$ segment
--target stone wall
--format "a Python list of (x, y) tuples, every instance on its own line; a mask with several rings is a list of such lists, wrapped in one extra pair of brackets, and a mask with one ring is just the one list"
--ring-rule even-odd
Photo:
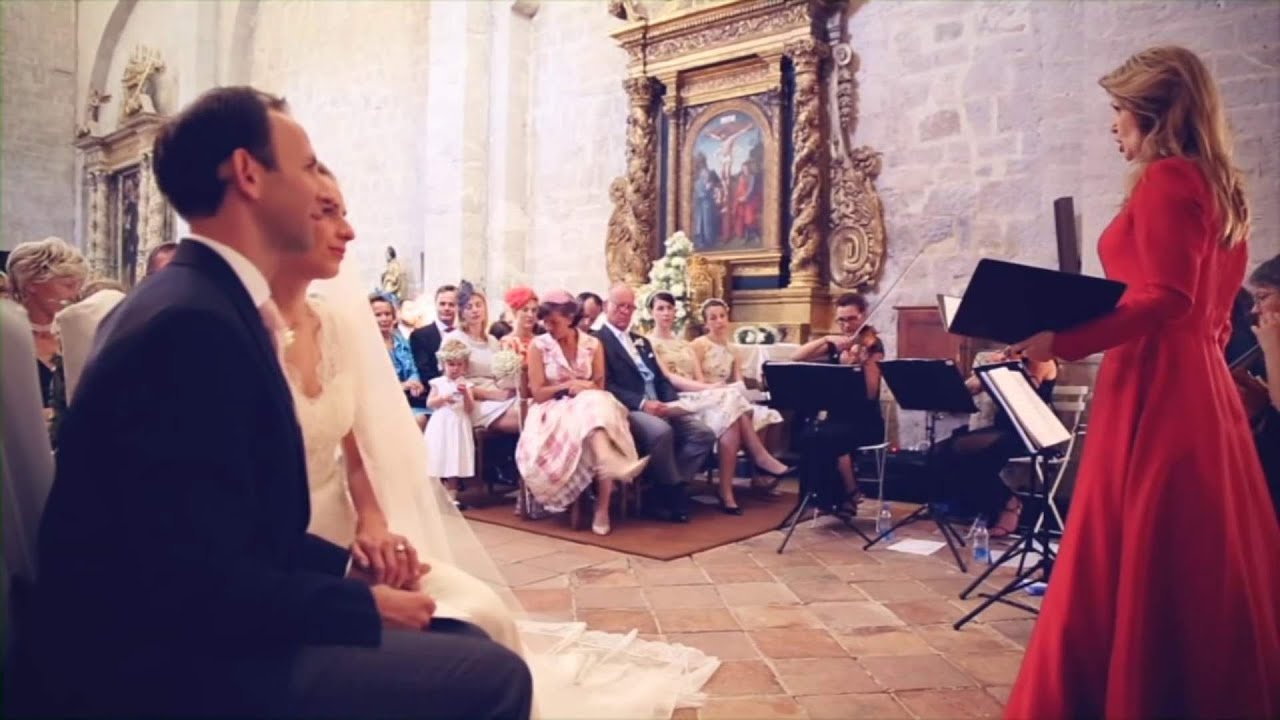
[(352, 245), (371, 282), (382, 269), (385, 246), (396, 246), (405, 267), (418, 277), (419, 251), (428, 246), (429, 228), (424, 227), (424, 191), (429, 169), (424, 162), (423, 119), (427, 111), (428, 17), (434, 3), (274, 0), (260, 3), (253, 38), (251, 81), (255, 86), (284, 95), (307, 132), (318, 154), (338, 176), (358, 238)]
[[(1100, 272), (1094, 243), (1122, 200), (1126, 168), (1110, 136), (1111, 111), (1096, 79), (1137, 50), (1158, 43), (1181, 43), (1206, 56), (1220, 84), (1236, 134), (1239, 164), (1249, 174), (1255, 215), (1252, 253), (1256, 261), (1280, 252), (1280, 4), (1261, 2), (1100, 3), (1041, 0), (1034, 2), (871, 2), (851, 19), (852, 42), (862, 59), (860, 116), (856, 141), (884, 152), (884, 172), (879, 182), (888, 226), (889, 258), (884, 286), (899, 276), (917, 253), (922, 255), (885, 305), (930, 304), (936, 292), (961, 292), (978, 258), (991, 255), (1050, 266), (1057, 265), (1052, 203), (1056, 197), (1073, 196), (1081, 227), (1087, 272)], [(892, 313), (878, 322), (892, 333)]]
[(74, 153), (70, 144), (74, 134), (75, 52), (76, 4), (70, 0), (16, 0), (0, 3), (0, 101), (3, 107), (0, 117), (0, 247), (7, 250), (22, 242), (55, 235), (71, 241), (74, 235)]
[(608, 283), (603, 251), (611, 207), (606, 190), (613, 178), (625, 172), (625, 140), (627, 101), (623, 86), (627, 56), (608, 34), (623, 24), (606, 13), (606, 3), (594, 2), (544, 2), (534, 20), (531, 199), (531, 226), (528, 243), (527, 270), (540, 288), (563, 287), (576, 293), (587, 290), (604, 291)]

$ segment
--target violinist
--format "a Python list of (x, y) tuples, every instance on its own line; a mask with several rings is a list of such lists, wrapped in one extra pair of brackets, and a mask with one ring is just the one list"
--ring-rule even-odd
[(842, 512), (855, 512), (861, 495), (857, 485), (853, 456), (857, 448), (884, 442), (885, 428), (879, 400), (881, 375), (880, 362), (885, 356), (884, 346), (874, 329), (865, 324), (868, 306), (865, 299), (857, 293), (846, 293), (837, 298), (835, 314), (839, 334), (817, 338), (801, 347), (793, 358), (797, 361), (821, 362), (863, 367), (867, 389), (865, 406), (830, 410), (826, 422), (806, 432), (804, 442), (808, 452), (813, 453), (811, 466), (824, 475), (834, 466), (843, 481), (843, 494), (838, 503)]
[[(1244, 328), (1240, 334), (1248, 336), (1257, 344), (1248, 355), (1261, 355), (1261, 362), (1247, 362), (1233, 374), (1254, 434), (1254, 439), (1277, 513), (1280, 518), (1280, 255), (1261, 263), (1248, 278), (1248, 289), (1252, 298), (1251, 314), (1257, 318), (1256, 326)], [(1260, 379), (1249, 372), (1258, 365), (1262, 365)]]

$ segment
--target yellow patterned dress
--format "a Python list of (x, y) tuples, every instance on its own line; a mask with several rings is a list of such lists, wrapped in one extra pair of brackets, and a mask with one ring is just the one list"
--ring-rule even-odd
[(780, 423), (782, 419), (778, 411), (763, 405), (751, 405), (747, 398), (745, 385), (741, 382), (732, 382), (739, 359), (729, 346), (718, 343), (703, 335), (690, 344), (691, 354), (697, 357), (693, 350), (695, 346), (701, 350), (702, 358), (701, 370), (705, 381), (711, 383), (728, 383), (730, 387), (735, 389), (751, 407), (753, 415), (753, 424), (757, 431), (769, 425)]
[[(694, 414), (719, 437), (744, 414), (755, 412), (744, 392), (745, 388), (739, 383), (701, 391), (680, 393), (680, 406)], [(690, 343), (680, 339), (663, 339), (650, 336), (650, 340), (663, 367), (666, 372), (694, 380), (697, 375), (697, 358)], [(725, 382), (724, 380), (707, 378), (707, 382)]]

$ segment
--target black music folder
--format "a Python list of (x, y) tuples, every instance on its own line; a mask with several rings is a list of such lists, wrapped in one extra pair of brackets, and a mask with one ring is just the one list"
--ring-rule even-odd
[(1122, 283), (1107, 279), (1058, 271), (999, 260), (985, 258), (978, 263), (948, 329), (953, 334), (1008, 343), (1020, 342), (1041, 331), (1059, 331), (1071, 328), (1113, 311), (1127, 287)]

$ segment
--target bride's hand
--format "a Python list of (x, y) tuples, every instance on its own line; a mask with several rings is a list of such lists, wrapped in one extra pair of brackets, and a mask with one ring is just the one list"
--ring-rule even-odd
[(358, 523), (356, 539), (352, 549), (354, 560), (360, 567), (371, 574), (375, 584), (384, 584), (394, 587), (401, 587), (413, 582), (419, 577), (419, 562), (416, 550), (404, 537), (391, 533), (383, 522)]

